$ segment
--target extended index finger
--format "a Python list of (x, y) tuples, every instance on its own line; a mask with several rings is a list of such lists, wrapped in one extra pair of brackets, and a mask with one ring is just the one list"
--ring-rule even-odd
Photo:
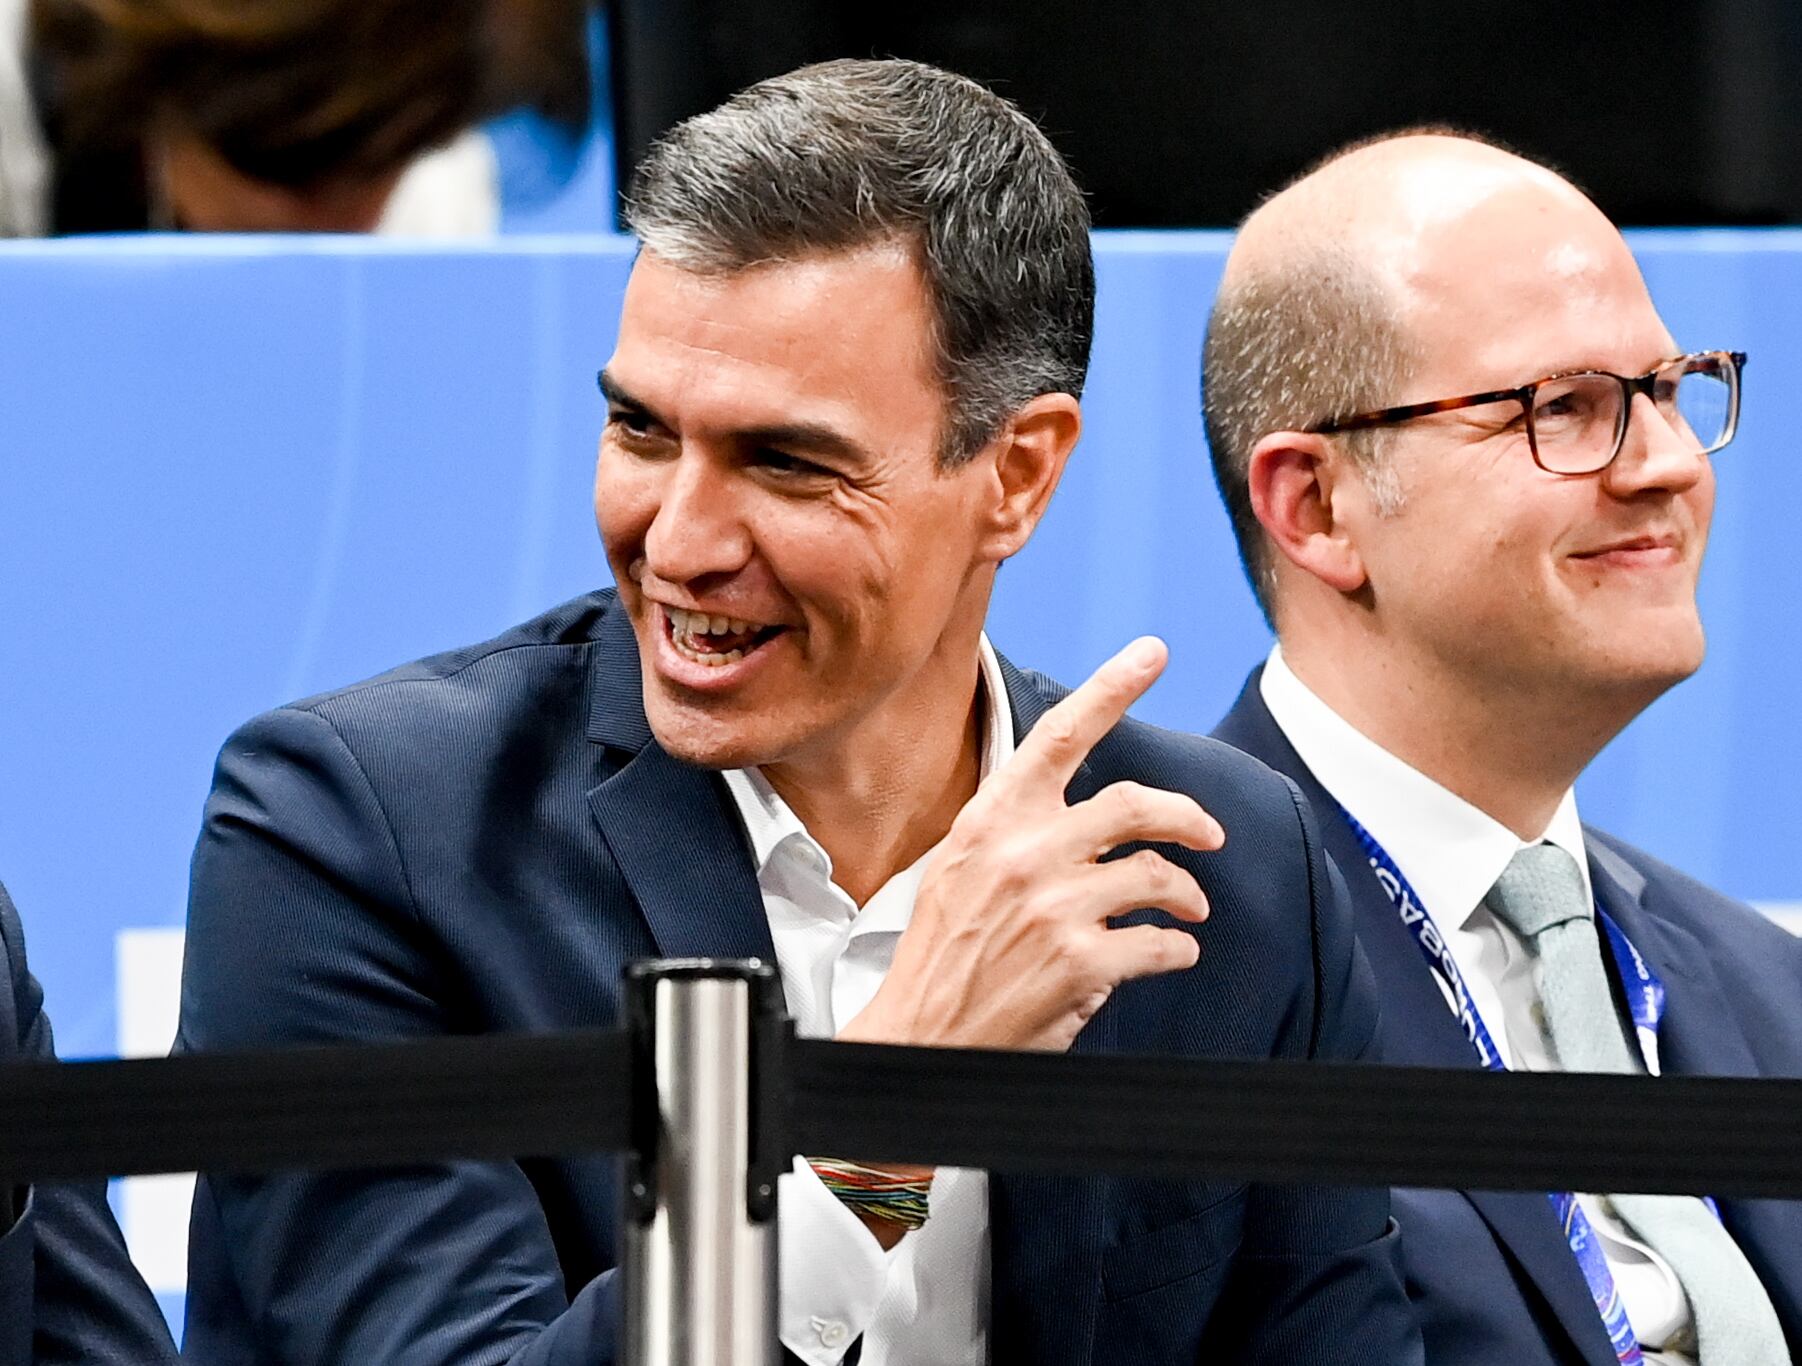
[(1142, 696), (1163, 671), (1169, 656), (1165, 642), (1154, 636), (1139, 637), (1105, 662), (1080, 686), (1045, 713), (1021, 743), (1007, 771), (1028, 782), (1052, 781), (1061, 794), (1095, 744), (1122, 719), (1130, 706)]

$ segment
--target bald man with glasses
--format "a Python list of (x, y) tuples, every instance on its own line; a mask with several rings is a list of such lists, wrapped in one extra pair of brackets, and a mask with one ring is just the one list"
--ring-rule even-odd
[[(1210, 451), (1248, 573), (1279, 642), (1215, 733), (1292, 777), (1309, 797), (1355, 901), (1359, 935), (1380, 981), (1382, 1058), (1399, 1064), (1659, 1074), (1802, 1075), (1802, 944), (1754, 912), (1579, 820), (1572, 785), (1607, 742), (1704, 657), (1695, 586), (1711, 521), (1715, 454), (1737, 429), (1743, 353), (1684, 350), (1664, 326), (1622, 236), (1581, 193), (1547, 169), (1478, 140), (1431, 131), (1383, 138), (1337, 154), (1255, 212), (1235, 243), (1209, 325), (1203, 389)], [(1453, 1366), (1790, 1365), (1802, 1347), (1802, 1205), (1585, 1192), (1400, 1191), (1395, 1207), (1430, 1361)], [(1629, 1139), (1657, 1113), (1594, 1116)]]

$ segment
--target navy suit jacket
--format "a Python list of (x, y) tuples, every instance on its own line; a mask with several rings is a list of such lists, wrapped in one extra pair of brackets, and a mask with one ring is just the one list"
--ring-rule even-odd
[[(0, 1366), (48, 1366), (53, 1363), (105, 1366), (150, 1366), (174, 1360), (174, 1348), (160, 1310), (131, 1263), (107, 1203), (104, 1180), (48, 1184), (10, 1195), (7, 1211), (17, 1216), (11, 1223), (0, 1213)], [(10, 988), (0, 993), (0, 1058), (54, 1059), (53, 1042), (40, 988), (28, 971), (20, 919), (4, 888), (0, 886), (0, 970)]]
[[(662, 752), (645, 720), (635, 636), (609, 590), (575, 600), (494, 640), (254, 719), (224, 746), (194, 861), (180, 1050), (607, 1026), (619, 1020), (622, 968), (644, 956), (775, 956), (750, 853), (722, 779)], [(191, 1235), (188, 1349), (207, 1364), (599, 1363), (614, 1359), (617, 1163), (603, 1155), (514, 1162), (446, 1162), (390, 1171), (201, 1180)], [(991, 1183), (993, 1361), (1046, 1366), (1083, 1363), (1419, 1361), (1419, 1339), (1401, 1282), (1386, 1192), (1201, 1182), (997, 1176)], [(1290, 785), (1228, 747), (1127, 722), (1100, 744), (1072, 788), (1078, 798), (1125, 777), (1194, 793), (1230, 832), (1224, 853), (1183, 856), (1213, 898), (1198, 969), (1122, 987), (1082, 1034), (1075, 1047), (1252, 1057), (1359, 1057), (1376, 1027), (1373, 984), (1355, 949), (1342, 886), (1330, 877), (1306, 809)], [(1009, 700), (1023, 734), (1058, 694), (1052, 684), (1008, 668)]]
[[(1802, 942), (1757, 913), (1599, 830), (1584, 828), (1594, 893), (1667, 986), (1666, 1014), (1660, 1028), (1660, 1068), (1669, 1075), (1802, 1076)], [(1410, 1294), (1420, 1310), (1429, 1361), (1454, 1366), (1617, 1366), (1581, 1273), (1544, 1195), (1400, 1189), (1394, 1194)], [(1268, 710), (1258, 689), (1259, 670), (1214, 734), (1292, 778), (1314, 805), (1329, 855), (1344, 872), (1355, 911), (1357, 933), (1377, 976), (1382, 1002), (1378, 1055), (1383, 1062), (1440, 1067), (1480, 1065), (1418, 950), (1374, 876), (1339, 808), (1302, 762)], [(1802, 1362), (1802, 1202), (1723, 1200), (1722, 1219), (1761, 1277), (1784, 1325), (1791, 1355)]]

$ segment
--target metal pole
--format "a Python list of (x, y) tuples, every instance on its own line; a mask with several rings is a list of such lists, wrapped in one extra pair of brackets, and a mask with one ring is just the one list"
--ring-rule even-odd
[(769, 1094), (781, 1013), (774, 969), (757, 961), (674, 960), (636, 965), (627, 973), (627, 1009), (635, 1056), (635, 1152), (628, 1160), (623, 1266), (625, 1281), (624, 1366), (776, 1366), (780, 1359), (776, 1325), (777, 1296), (776, 1149), (769, 1139), (778, 1116)]

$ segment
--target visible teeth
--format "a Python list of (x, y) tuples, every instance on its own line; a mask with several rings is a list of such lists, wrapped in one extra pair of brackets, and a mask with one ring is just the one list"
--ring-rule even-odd
[(741, 660), (745, 653), (741, 648), (726, 652), (705, 651), (697, 648), (692, 637), (685, 634), (679, 634), (674, 637), (674, 644), (679, 653), (686, 658), (710, 667), (721, 667)]
[(732, 634), (744, 634), (759, 629), (756, 624), (745, 620), (723, 616), (714, 616), (671, 606), (664, 608), (677, 636), (696, 636)]

